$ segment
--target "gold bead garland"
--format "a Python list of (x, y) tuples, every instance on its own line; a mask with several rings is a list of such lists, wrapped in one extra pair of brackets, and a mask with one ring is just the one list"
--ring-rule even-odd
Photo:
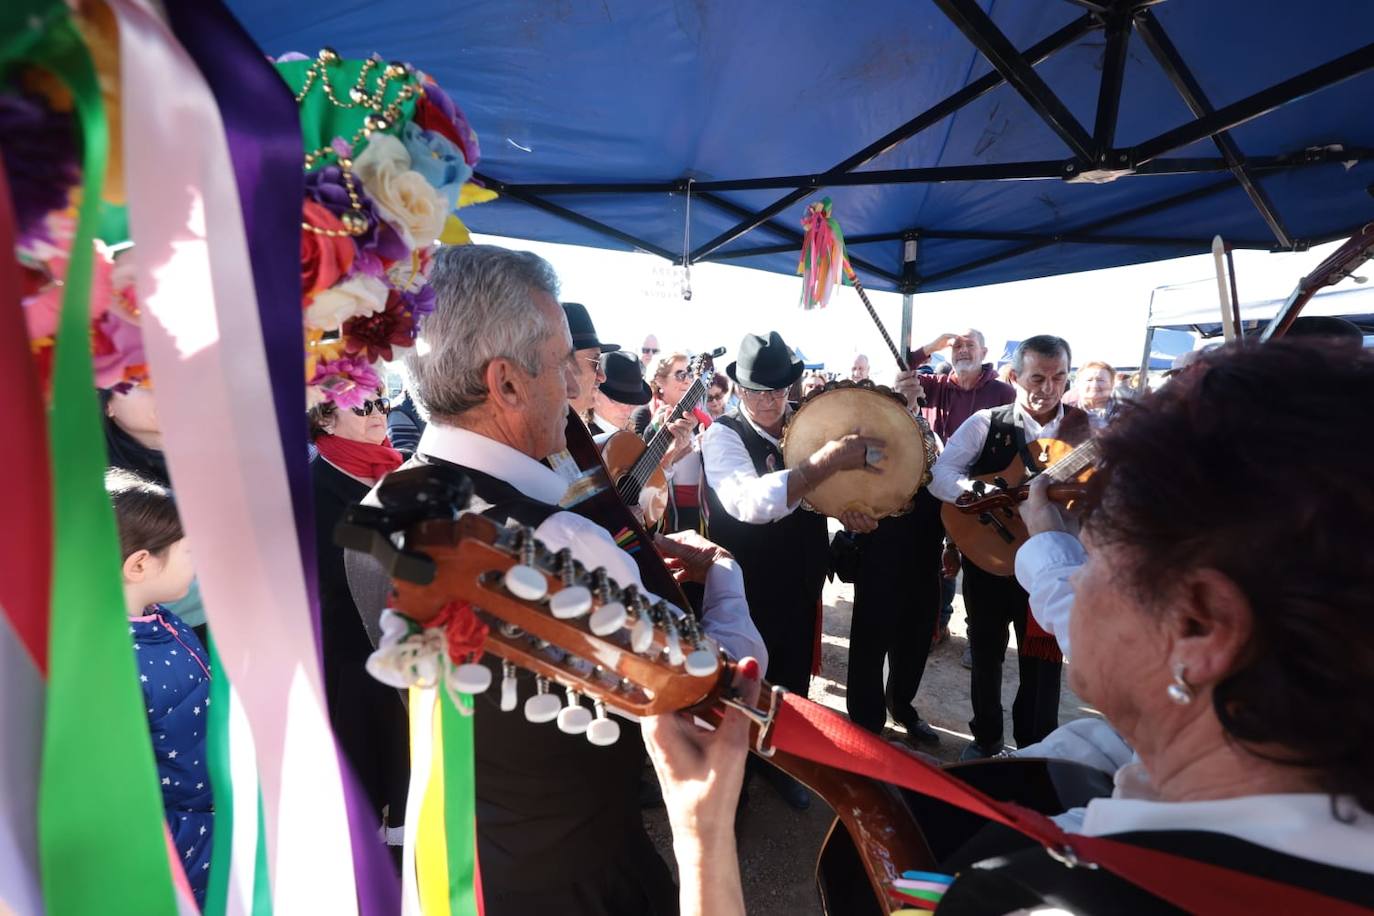
[[(336, 51), (327, 47), (320, 50), (307, 72), (302, 89), (294, 98), (300, 104), (318, 80), (326, 98), (334, 107), (346, 110), (364, 107), (370, 109), (361, 128), (351, 137), (350, 146), (356, 146), (359, 141), (370, 137), (372, 133), (386, 130), (399, 121), (402, 105), (418, 93), (423, 94), (423, 89), (408, 83), (402, 83), (393, 101), (386, 103), (387, 92), (393, 82), (403, 81), (412, 75), (411, 67), (397, 62), (388, 63), (375, 78), (373, 92), (366, 89), (369, 74), (383, 63), (375, 53), (363, 63), (356, 82), (348, 91), (349, 103), (339, 101), (329, 77), (329, 70), (342, 60)], [(355, 237), (367, 233), (370, 222), (363, 210), (357, 191), (351, 158), (341, 155), (331, 146), (327, 145), (305, 155), (305, 168), (309, 170), (329, 156), (336, 156), (352, 208), (339, 216), (344, 230), (321, 229), (302, 220), (302, 229), (326, 237)]]

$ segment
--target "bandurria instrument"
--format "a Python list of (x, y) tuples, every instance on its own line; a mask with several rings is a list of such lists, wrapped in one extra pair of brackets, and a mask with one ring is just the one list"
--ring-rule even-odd
[(713, 359), (724, 354), (724, 347), (691, 358), (687, 370), (693, 377), (693, 382), (649, 442), (628, 431), (616, 431), (602, 444), (602, 456), (617, 493), (624, 504), (640, 511), (644, 527), (652, 529), (662, 517), (667, 505), (668, 487), (665, 475), (660, 463), (674, 440), (668, 426), (696, 408), (705, 397), (714, 368)]
[[(620, 730), (608, 709), (644, 716), (682, 711), (716, 723), (727, 708), (740, 711), (751, 723), (752, 750), (816, 791), (838, 814), (818, 861), (818, 889), (829, 916), (884, 915), (937, 900), (911, 876), (936, 877), (940, 831), (960, 828), (943, 818), (951, 807), (1011, 828), (1043, 845), (1052, 857), (1067, 867), (1103, 868), (1189, 911), (1205, 910), (1218, 899), (1217, 879), (1226, 879), (1220, 894), (1258, 909), (1274, 883), (1106, 837), (1067, 834), (1045, 816), (1111, 791), (1109, 776), (1079, 765), (1048, 761), (982, 762), (939, 769), (849, 723), (837, 714), (777, 687), (765, 688), (754, 706), (733, 691), (737, 663), (704, 634), (690, 614), (611, 580), (603, 569), (588, 570), (566, 551), (550, 552), (528, 527), (504, 526), (476, 513), (463, 513), (472, 487), (459, 470), (436, 464), (394, 472), (375, 491), (381, 507), (354, 506), (341, 524), (335, 540), (374, 555), (394, 579), (393, 609), (384, 613), (384, 638), (367, 664), (370, 672), (392, 686), (437, 686), (467, 694), (486, 692), (493, 679), (489, 668), (472, 662), (486, 650), (504, 659), (499, 709), (512, 713), (519, 705), (514, 665), (536, 673), (536, 693), (523, 703), (524, 716), (603, 746), (617, 741)], [(1300, 893), (1290, 899), (1326, 904), (1332, 898)], [(562, 687), (567, 704), (551, 691)]]
[[(1036, 475), (1018, 455), (1004, 471), (973, 477), (975, 491), (961, 497), (957, 503), (942, 506), (941, 517), (947, 533), (961, 552), (981, 569), (991, 574), (1004, 577), (1013, 575), (1016, 552), (1030, 536), (1016, 509), (1017, 504), (1026, 499), (1030, 479)], [(1083, 496), (1097, 453), (1096, 441), (1091, 438), (1075, 447), (1056, 439), (1039, 439), (1028, 445), (1028, 449), (1046, 468), (1041, 473), (1052, 481), (1048, 493), (1050, 499), (1072, 508), (1075, 500)]]
[(850, 509), (878, 519), (907, 512), (918, 489), (929, 481), (929, 472), (937, 454), (934, 436), (923, 417), (910, 411), (903, 395), (866, 380), (857, 383), (844, 380), (829, 383), (806, 398), (788, 420), (780, 447), (788, 469), (797, 466), (828, 441), (856, 432), (884, 440), (883, 457), (874, 465), (880, 473), (864, 469), (840, 471), (814, 489), (805, 499), (806, 506), (833, 518)]

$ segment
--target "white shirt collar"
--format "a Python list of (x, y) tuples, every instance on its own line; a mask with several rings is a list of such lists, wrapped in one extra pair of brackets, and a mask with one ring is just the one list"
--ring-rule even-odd
[(553, 470), (514, 448), (490, 438), (456, 426), (441, 425), (431, 420), (420, 439), (416, 453), (444, 460), (483, 472), (512, 485), (524, 495), (557, 506), (567, 489), (568, 482)]
[(593, 423), (606, 432), (611, 432), (620, 431), (622, 428), (598, 413), (593, 412)]
[(1041, 438), (1041, 433), (1060, 422), (1064, 414), (1064, 407), (1062, 399), (1058, 406), (1055, 416), (1048, 422), (1042, 425), (1027, 413), (1018, 402), (1015, 407), (1015, 411), (1022, 419), (1028, 439)]

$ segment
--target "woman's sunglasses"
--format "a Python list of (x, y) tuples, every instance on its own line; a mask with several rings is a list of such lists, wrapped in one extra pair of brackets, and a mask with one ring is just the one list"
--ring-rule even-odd
[(361, 406), (351, 408), (352, 412), (360, 417), (368, 416), (373, 412), (374, 406), (379, 413), (384, 416), (389, 414), (390, 408), (389, 399), (385, 398), (377, 398), (377, 399), (364, 401)]
[(651, 356), (655, 355), (661, 351), (654, 348), (642, 347), (641, 351), (643, 355)]

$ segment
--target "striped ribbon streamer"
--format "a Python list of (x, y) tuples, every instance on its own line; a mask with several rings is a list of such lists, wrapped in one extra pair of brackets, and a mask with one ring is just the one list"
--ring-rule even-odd
[(145, 347), (156, 386), (167, 458), (183, 521), (196, 552), (197, 572), (223, 668), (243, 701), (257, 751), (274, 909), (279, 913), (356, 914), (358, 905), (342, 777), (326, 711), (290, 490), (279, 440), (263, 432), (276, 426), (276, 414), (243, 220), (224, 128), (213, 96), (195, 65), (145, 0), (111, 0), (119, 22), (125, 122), (125, 165)]
[(10, 488), (6, 524), (0, 527), (0, 686), (0, 814), (0, 912), (41, 913), (36, 827), (36, 804), (42, 737), (43, 689), (42, 672), (46, 665), (51, 532), (50, 487), (44, 406), (28, 347), (28, 335), (20, 302), (21, 284), (18, 266), (13, 256), (18, 233), (5, 170), (0, 167), (0, 389), (11, 393), (12, 425), (8, 433), (29, 447), (13, 451), (10, 473), (23, 485)]
[(211, 637), (208, 648), (213, 673), (208, 705), (207, 740), (208, 765), (216, 810), (211, 867), (204, 911), (205, 916), (268, 916), (272, 913), (264, 826), (252, 737), (242, 702), (225, 672)]
[[(169, 0), (165, 4), (171, 26), (206, 79), (223, 119), (246, 233), (263, 342), (276, 417), (275, 433), (287, 480), (316, 646), (320, 646), (312, 492), (305, 448), (308, 435), (302, 362), (304, 347), (301, 305), (301, 219), (299, 205), (304, 193), (303, 152), (298, 108), (292, 93), (256, 45), (218, 0)], [(393, 916), (400, 895), (393, 867), (377, 837), (379, 819), (341, 752), (340, 756), (360, 907), (365, 916)]]
[(105, 178), (108, 141), (103, 103), (89, 53), (61, 3), (29, 0), (15, 5), (27, 16), (18, 27), (20, 34), (39, 35), (26, 56), (59, 78), (72, 93), (82, 138), (83, 189), (58, 328), (49, 427), (53, 490), (53, 551), (47, 691), (38, 808), (38, 833), (42, 886), (47, 912), (58, 915), (109, 912), (112, 900), (123, 913), (178, 914), (157, 776), (126, 622), (113, 513), (103, 486), (105, 465), (102, 423), (96, 394), (89, 331), (93, 231)]
[(459, 711), (442, 688), (410, 689), (411, 781), (408, 800), (403, 868), (403, 916), (481, 916), (480, 878), (477, 870), (473, 746), (470, 697), (460, 698), (468, 714)]

